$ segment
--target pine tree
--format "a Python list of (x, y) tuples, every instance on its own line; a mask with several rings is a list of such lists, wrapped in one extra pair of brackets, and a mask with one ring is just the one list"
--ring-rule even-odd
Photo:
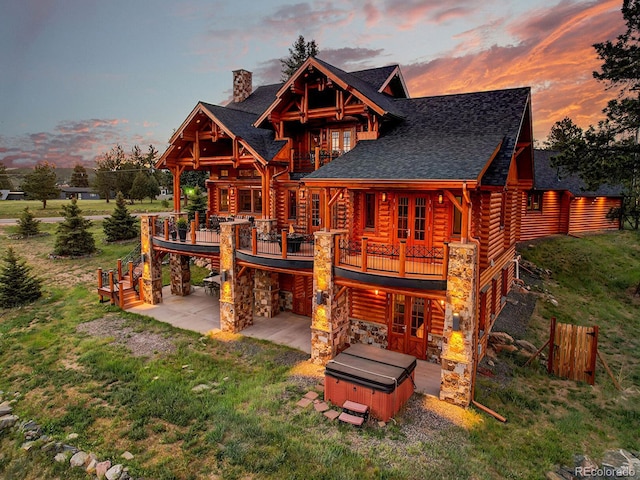
[(46, 209), (46, 205), (47, 199), (57, 198), (59, 194), (59, 188), (56, 186), (57, 178), (54, 165), (45, 162), (35, 165), (33, 172), (27, 175), (22, 185), (22, 190), (26, 193), (28, 198), (32, 198), (41, 201), (43, 205), (43, 209)]
[(0, 270), (0, 307), (5, 308), (10, 308), (20, 306), (34, 301), (41, 297), (41, 281), (31, 274), (30, 270), (25, 261), (18, 258), (10, 246), (3, 258), (4, 265)]
[(28, 207), (25, 207), (22, 214), (20, 219), (18, 219), (18, 233), (23, 236), (34, 236), (40, 233), (39, 227), (40, 221), (36, 219), (33, 214)]
[(0, 164), (0, 189), (11, 190), (13, 189), (13, 186), (9, 176), (7, 172), (6, 167), (1, 161)]
[(299, 35), (298, 39), (294, 42), (293, 46), (289, 49), (289, 57), (280, 60), (281, 64), (281, 80), (286, 82), (309, 57), (316, 57), (320, 51), (314, 39), (306, 43), (304, 36)]
[(147, 195), (149, 189), (148, 186), (148, 174), (144, 171), (140, 170), (136, 175), (129, 191), (129, 197), (133, 200), (138, 200), (141, 202)]
[(77, 199), (72, 199), (70, 205), (64, 205), (62, 214), (66, 219), (59, 223), (57, 229), (57, 236), (54, 248), (54, 255), (73, 256), (79, 256), (89, 254), (95, 252), (95, 241), (92, 234), (89, 230), (92, 222), (81, 217), (81, 211), (77, 205)]
[(116, 197), (116, 206), (111, 216), (104, 219), (103, 225), (106, 241), (110, 242), (135, 238), (138, 234), (137, 223), (137, 219), (128, 212), (125, 199), (120, 191)]
[(202, 194), (199, 187), (195, 187), (194, 192), (188, 198), (188, 204), (186, 208), (188, 215), (189, 221), (194, 220), (195, 218), (195, 211), (199, 212), (199, 220), (204, 221), (206, 215), (207, 207), (207, 201), (206, 196)]
[(88, 187), (89, 185), (88, 174), (84, 166), (80, 164), (76, 164), (74, 167), (71, 178), (69, 184), (72, 187)]

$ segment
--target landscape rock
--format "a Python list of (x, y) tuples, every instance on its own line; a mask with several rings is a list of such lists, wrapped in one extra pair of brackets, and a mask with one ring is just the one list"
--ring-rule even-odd
[(0, 416), (2, 416), (10, 414), (12, 412), (12, 408), (9, 403), (8, 401), (3, 401), (5, 402), (0, 403)]
[(55, 455), (54, 460), (55, 461), (59, 463), (64, 463), (67, 461), (68, 455), (67, 453), (59, 453)]
[(80, 451), (79, 451), (73, 455), (70, 460), (70, 465), (73, 467), (81, 467), (85, 465), (89, 458), (89, 456), (86, 452)]
[(130, 460), (134, 458), (134, 455), (128, 451), (126, 451), (120, 456), (126, 460)]
[(19, 417), (15, 415), (9, 414), (5, 414), (7, 415), (0, 416), (0, 430), (7, 429), (13, 427), (19, 419)]
[(101, 480), (105, 478), (106, 472), (110, 469), (111, 465), (111, 463), (108, 459), (107, 461), (99, 462), (96, 465), (96, 475), (99, 480)]
[(506, 344), (510, 345), (514, 343), (514, 340), (512, 336), (504, 332), (491, 332), (489, 336), (489, 343), (496, 344)]
[(21, 449), (28, 451), (32, 449), (35, 443), (34, 441), (27, 441), (21, 445)]
[(516, 340), (515, 342), (517, 346), (524, 350), (528, 351), (526, 352), (534, 353), (538, 350), (535, 345), (525, 340)]
[(106, 472), (105, 476), (107, 480), (120, 480), (121, 475), (125, 467), (121, 464), (117, 464), (113, 466)]
[(91, 458), (88, 463), (85, 469), (86, 472), (91, 475), (95, 473), (96, 473), (96, 467), (98, 463), (96, 458)]
[(75, 433), (70, 433), (71, 434), (67, 435), (67, 438), (65, 439), (70, 440), (74, 440), (78, 438), (79, 436), (79, 434)]
[[(611, 450), (606, 452), (602, 462), (603, 467), (607, 467), (620, 472), (628, 472), (633, 471), (640, 476), (640, 459), (636, 458), (632, 453), (622, 449), (617, 450)], [(630, 477), (629, 472), (624, 476)]]
[(202, 391), (211, 389), (211, 386), (210, 386), (206, 384), (200, 384), (192, 388), (192, 391), (197, 393)]

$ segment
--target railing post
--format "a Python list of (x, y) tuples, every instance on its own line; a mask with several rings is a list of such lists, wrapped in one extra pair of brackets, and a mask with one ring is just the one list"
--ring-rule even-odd
[(170, 219), (166, 218), (164, 220), (164, 240), (167, 241), (169, 240), (169, 220)]
[(123, 260), (119, 259), (117, 261), (117, 276), (118, 282), (123, 279), (122, 274), (122, 261)]
[(400, 242), (399, 253), (399, 276), (404, 278), (406, 270), (405, 268), (406, 260), (406, 240), (401, 240)]
[(121, 283), (120, 282), (118, 286), (119, 296), (119, 305), (121, 309), (124, 309), (124, 301), (123, 288), (123, 284)]
[(191, 237), (191, 244), (195, 244), (196, 242), (196, 222), (197, 221), (193, 220), (191, 222), (191, 233), (190, 231)]
[(255, 255), (257, 254), (257, 228), (255, 227), (253, 227), (251, 231), (252, 237), (252, 254)]
[(151, 222), (152, 228), (152, 236), (156, 236), (157, 231), (156, 220), (157, 217), (155, 216), (151, 216), (152, 224)]
[(341, 264), (341, 260), (340, 239), (341, 235), (335, 235), (334, 240), (334, 265), (338, 266), (339, 265)]
[(97, 272), (98, 276), (98, 289), (102, 288), (103, 287), (102, 270), (101, 268), (98, 268)]
[(236, 250), (241, 245), (240, 240), (240, 232), (239, 225), (235, 225), (233, 226), (234, 228), (235, 240)]
[(110, 298), (110, 302), (112, 306), (115, 303), (113, 294), (114, 292), (114, 274), (113, 270), (109, 270), (109, 282)]
[(138, 280), (138, 290), (137, 294), (138, 300), (142, 300), (143, 294), (144, 281), (141, 275)]
[(443, 251), (443, 257), (442, 268), (441, 277), (446, 280), (447, 276), (448, 267), (449, 255), (449, 245), (446, 241), (444, 244)]
[(366, 237), (362, 237), (361, 242), (361, 250), (362, 248), (361, 255), (362, 261), (361, 270), (364, 272), (368, 271), (367, 270), (367, 252), (368, 238)]
[(286, 259), (287, 257), (287, 230), (283, 229), (282, 231), (281, 229), (281, 248), (282, 258)]
[(197, 227), (199, 228), (200, 223), (199, 220), (199, 211), (195, 211), (195, 215), (194, 220)]
[(134, 271), (133, 261), (129, 261), (128, 265), (129, 275), (129, 281), (132, 288), (133, 286), (133, 274), (134, 276), (133, 269)]
[(314, 161), (315, 159), (315, 170), (318, 170), (320, 167), (320, 147), (315, 147), (315, 153), (314, 151), (315, 156)]

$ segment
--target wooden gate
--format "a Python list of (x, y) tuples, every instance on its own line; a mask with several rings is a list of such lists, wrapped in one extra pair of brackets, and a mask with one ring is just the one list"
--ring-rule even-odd
[(550, 333), (548, 369), (550, 374), (574, 380), (587, 382), (592, 385), (594, 384), (597, 353), (598, 326), (588, 327), (560, 323), (556, 323), (556, 319), (552, 317)]

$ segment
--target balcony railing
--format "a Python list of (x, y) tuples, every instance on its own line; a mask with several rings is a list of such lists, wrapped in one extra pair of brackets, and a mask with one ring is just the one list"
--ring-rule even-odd
[(311, 234), (288, 233), (285, 229), (280, 233), (273, 232), (269, 233), (258, 233), (257, 229), (249, 225), (240, 225), (237, 230), (236, 244), (238, 249), (249, 252), (253, 255), (260, 256), (267, 256), (280, 257), (284, 259), (292, 257), (302, 257), (313, 258), (314, 252), (315, 236)]
[(313, 172), (318, 168), (330, 162), (344, 153), (342, 150), (331, 150), (333, 151), (322, 150), (318, 148), (314, 151), (308, 152), (293, 152), (293, 161), (294, 171), (299, 172)]
[(340, 237), (336, 237), (336, 257), (335, 262), (336, 266), (345, 267), (371, 273), (397, 274), (401, 277), (412, 276), (429, 276), (444, 279), (446, 275), (448, 254), (448, 246), (427, 248), (423, 246), (407, 246), (405, 241), (396, 245), (369, 243), (367, 237), (358, 242)]
[(207, 227), (204, 226), (196, 227), (196, 221), (189, 222), (184, 234), (184, 240), (181, 240), (180, 232), (171, 219), (163, 218), (165, 219), (156, 218), (153, 228), (154, 228), (153, 235), (161, 238), (166, 241), (171, 241), (181, 243), (199, 244), (208, 245), (216, 245), (220, 243), (220, 229), (218, 224), (212, 224)]

